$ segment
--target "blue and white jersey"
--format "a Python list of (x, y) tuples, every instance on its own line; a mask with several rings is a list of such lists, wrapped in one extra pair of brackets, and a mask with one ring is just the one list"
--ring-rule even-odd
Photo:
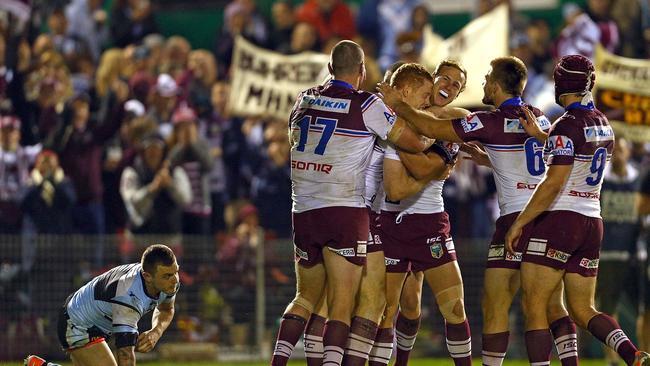
[(175, 294), (167, 294), (161, 291), (157, 298), (152, 297), (146, 293), (141, 264), (135, 263), (116, 267), (96, 277), (73, 294), (67, 306), (67, 311), (71, 321), (76, 325), (87, 328), (97, 327), (108, 336), (114, 333), (138, 333), (138, 322), (143, 315), (155, 309), (158, 304), (174, 302)]

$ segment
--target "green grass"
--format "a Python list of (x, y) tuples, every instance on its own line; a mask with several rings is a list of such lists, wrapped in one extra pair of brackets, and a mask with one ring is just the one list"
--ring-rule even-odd
[[(139, 365), (160, 366), (267, 366), (269, 362), (262, 362), (252, 363), (248, 362), (234, 363), (197, 362), (185, 363), (161, 362), (149, 363), (138, 363)], [(429, 366), (431, 365), (450, 366), (454, 363), (449, 359), (436, 358), (438, 359), (414, 359), (408, 363), (411, 366)], [(581, 359), (580, 362), (581, 366), (602, 366), (605, 361), (591, 359), (587, 360)], [(503, 366), (523, 366), (528, 365), (527, 360), (506, 360)], [(298, 360), (289, 363), (290, 366), (304, 366), (306, 362)], [(0, 366), (22, 366), (22, 363), (4, 363), (0, 362)], [(475, 358), (473, 363), (477, 366), (481, 364), (480, 359)], [(553, 360), (551, 364), (554, 365), (559, 365), (559, 361)], [(64, 363), (63, 366), (72, 366), (68, 363)]]

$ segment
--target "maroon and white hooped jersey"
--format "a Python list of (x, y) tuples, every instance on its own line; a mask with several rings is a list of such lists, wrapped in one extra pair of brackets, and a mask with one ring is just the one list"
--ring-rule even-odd
[(395, 115), (375, 94), (356, 90), (349, 84), (335, 79), (323, 85), (308, 89), (299, 95), (290, 117), (291, 162), (293, 211), (297, 213), (319, 208), (336, 206), (349, 207), (365, 207), (365, 175), (376, 138), (386, 139), (396, 119)]
[(600, 218), (600, 194), (604, 171), (614, 149), (614, 132), (604, 114), (594, 108), (593, 104), (583, 105), (577, 102), (567, 107), (565, 114), (552, 124), (544, 149), (544, 154), (547, 165), (573, 165), (570, 175), (562, 191), (547, 211), (569, 210), (587, 216)]
[(550, 122), (541, 111), (524, 103), (520, 98), (511, 98), (500, 105), (496, 110), (471, 113), (467, 117), (451, 121), (456, 133), (464, 141), (478, 141), (483, 145), (489, 157), (493, 170), (496, 185), (501, 216), (516, 212), (522, 211), (537, 185), (541, 180), (545, 171), (545, 165), (543, 159), (543, 143), (528, 135), (521, 124), (519, 117), (525, 118), (524, 108), (531, 108), (537, 119), (538, 123), (543, 130), (549, 130)]

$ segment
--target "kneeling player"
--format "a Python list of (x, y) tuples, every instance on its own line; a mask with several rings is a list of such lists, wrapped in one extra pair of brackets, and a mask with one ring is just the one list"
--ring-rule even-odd
[[(140, 262), (116, 267), (95, 278), (67, 298), (60, 312), (57, 327), (60, 344), (69, 355), (74, 366), (131, 366), (136, 364), (134, 351), (143, 352), (151, 351), (173, 319), (175, 295), (179, 287), (178, 265), (174, 253), (165, 245), (152, 245), (145, 250)], [(138, 322), (142, 316), (153, 310), (152, 329), (141, 334), (138, 333)], [(35, 356), (30, 356), (24, 361), (27, 366), (36, 366), (47, 365), (47, 362)], [(112, 335), (115, 339), (117, 349), (117, 361), (105, 341)]]

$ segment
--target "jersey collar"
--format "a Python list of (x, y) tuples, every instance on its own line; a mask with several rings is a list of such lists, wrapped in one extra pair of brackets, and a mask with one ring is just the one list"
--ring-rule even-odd
[(341, 80), (334, 79), (330, 81), (330, 84), (342, 87), (351, 89), (355, 89), (352, 85), (346, 82)]
[(568, 111), (574, 109), (593, 110), (595, 109), (594, 103), (593, 102), (589, 102), (585, 105), (581, 104), (581, 102), (575, 102), (565, 107), (565, 110)]
[(520, 106), (524, 104), (523, 99), (522, 101), (521, 97), (514, 97), (504, 101), (499, 107), (499, 108), (507, 106)]

